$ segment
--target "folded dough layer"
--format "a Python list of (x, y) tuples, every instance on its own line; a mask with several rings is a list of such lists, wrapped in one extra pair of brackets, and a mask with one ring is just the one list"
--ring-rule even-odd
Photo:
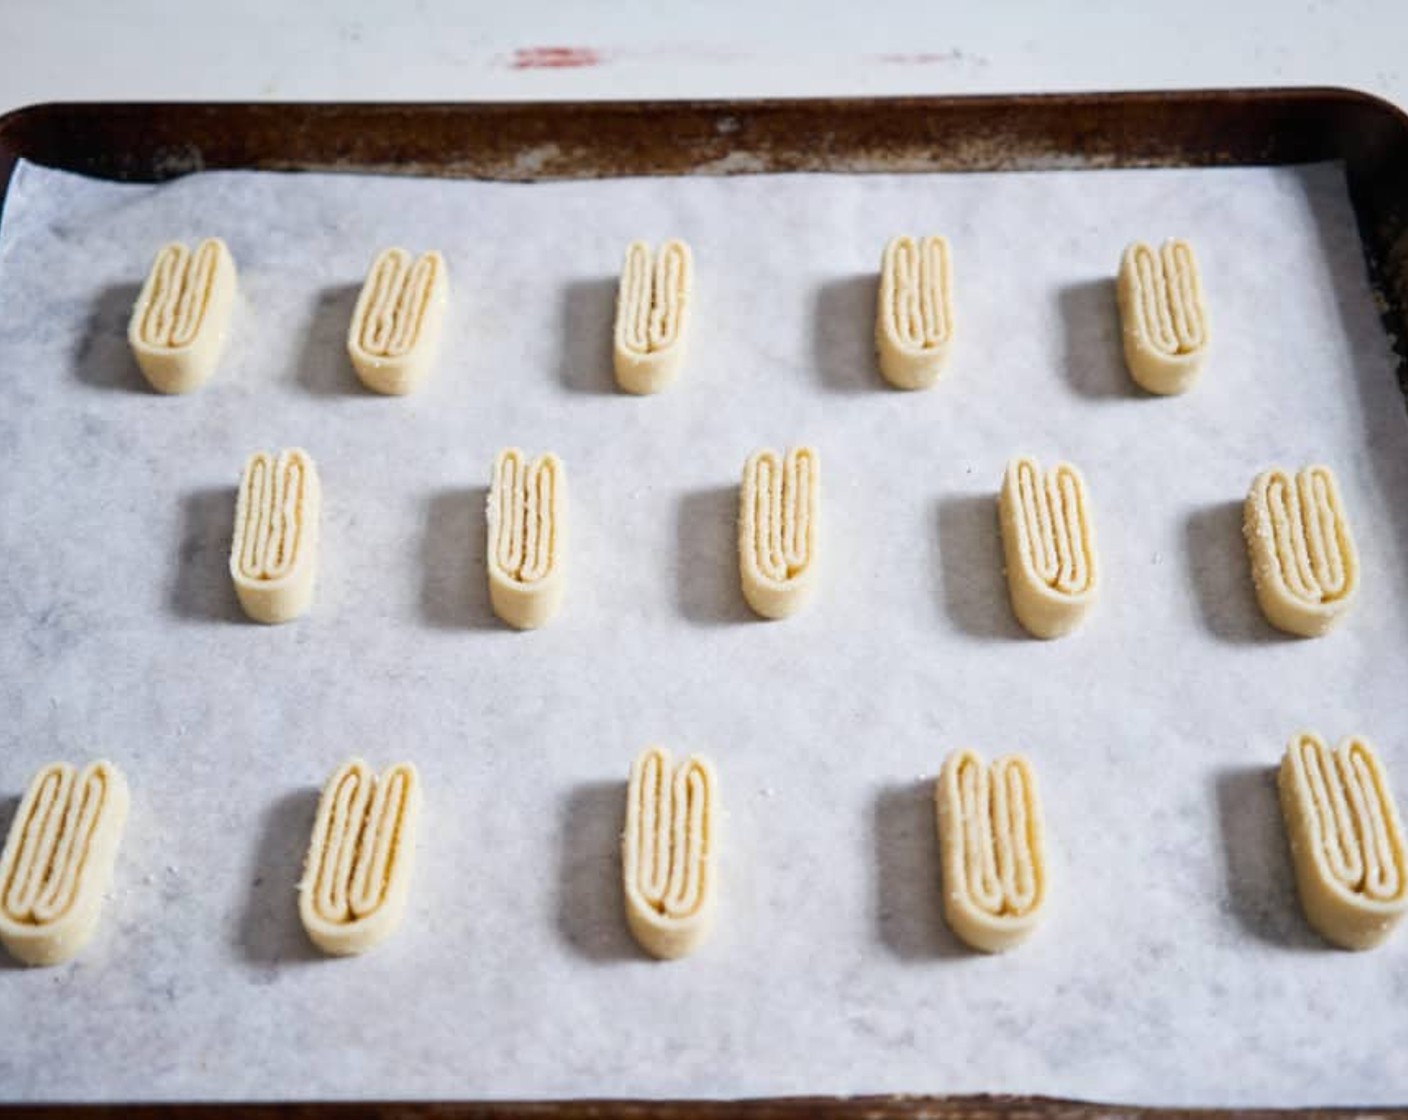
[(997, 759), (989, 768), (975, 752), (966, 749), (953, 752), (945, 762), (935, 788), (935, 808), (941, 855), (945, 919), (956, 935), (973, 948), (989, 952), (1008, 950), (1028, 938), (1040, 919), (1046, 901), (1046, 871), (1042, 817), (1034, 773), (1026, 757), (1017, 754)]
[(1359, 559), (1333, 471), (1324, 466), (1306, 466), (1293, 476), (1289, 471), (1275, 467), (1260, 473), (1253, 482), (1244, 506), (1244, 530), (1258, 602), (1268, 620), (1280, 630), (1309, 638), (1325, 634), (1337, 623), (1353, 601), (1359, 582)]
[(518, 629), (536, 628), (548, 622), (559, 609), (564, 592), (566, 478), (561, 460), (547, 452), (530, 461), (518, 448), (507, 448), (496, 456), (487, 507), (488, 539), (487, 570), (492, 607), (500, 619)]
[(445, 306), (448, 300), (448, 276), (444, 259), (438, 251), (428, 251), (413, 260), (408, 251), (394, 246), (379, 253), (371, 265), (362, 288), (348, 329), (347, 344), (349, 358), (365, 386), (383, 394), (400, 395), (411, 392), (426, 377), (438, 350)]
[(211, 376), (224, 348), (237, 288), (235, 264), (224, 242), (217, 238), (206, 238), (192, 252), (183, 244), (174, 241), (159, 249), (131, 314), (128, 331), (129, 345), (146, 380), (162, 393), (184, 393), (195, 389)]
[(299, 916), (310, 939), (322, 950), (333, 955), (359, 954), (385, 939), (400, 926), (408, 896), (421, 798), (420, 782), (415, 766), (406, 762), (387, 767), (378, 778), (361, 759), (351, 759), (335, 771), (323, 789), (299, 887)]
[(816, 562), (820, 473), (818, 452), (804, 445), (787, 451), (785, 456), (771, 449), (756, 450), (745, 463), (740, 490), (739, 527), (739, 557), (742, 591), (747, 602), (757, 614), (774, 620), (786, 617), (799, 608), (810, 594)]
[(876, 314), (875, 337), (879, 367), (886, 380), (898, 388), (914, 389), (932, 386), (946, 363), (953, 334), (950, 251), (946, 238), (935, 235), (918, 239), (905, 235), (890, 239), (883, 253)]
[(1117, 297), (1122, 319), (1125, 358), (1133, 379), (1149, 392), (1164, 395), (1182, 393), (1192, 385), (1203, 365), (1210, 337), (1196, 259), (1190, 243), (1180, 239), (1169, 239), (1156, 251), (1140, 241), (1126, 247), (1118, 274)]
[(256, 452), (247, 459), (240, 481), (229, 567), (241, 606), (249, 617), (264, 623), (278, 623), (300, 616), (311, 604), (314, 588), (319, 534), (320, 484), (313, 458), (300, 449), (288, 449), (278, 453)]
[(108, 761), (96, 761), (80, 771), (59, 761), (42, 768), (33, 778), (10, 829), (0, 863), (0, 941), (14, 958), (28, 965), (54, 965), (74, 957), (90, 939), (99, 920), (104, 894), (108, 888), (129, 806), (128, 786), (121, 772)]
[(1372, 948), (1387, 938), (1408, 908), (1408, 875), (1402, 826), (1386, 775), (1369, 742), (1357, 737), (1345, 738), (1333, 752), (1314, 733), (1300, 733), (1291, 739), (1278, 774), (1278, 786), (1302, 907), (1312, 927), (1333, 944), (1356, 950)]
[(622, 863), (626, 914), (629, 927), (641, 946), (656, 957), (672, 960), (692, 952), (711, 929), (716, 891), (714, 828), (718, 782), (710, 762), (695, 754), (673, 767), (670, 753), (661, 746), (646, 747), (633, 763), (628, 784), (626, 818), (622, 841)]
[(1098, 562), (1085, 482), (1077, 467), (1060, 461), (1043, 476), (1038, 462), (1030, 456), (1018, 456), (1009, 462), (999, 497), (999, 513), (1008, 586), (1015, 616), (1034, 637), (1053, 638), (1066, 634), (1080, 622), (1096, 599), (1099, 585)]
[(634, 241), (627, 247), (618, 289), (614, 335), (614, 369), (618, 385), (629, 393), (646, 394), (660, 391), (675, 379), (684, 360), (693, 296), (693, 258), (688, 244), (673, 238), (662, 243), (657, 254), (644, 241)]

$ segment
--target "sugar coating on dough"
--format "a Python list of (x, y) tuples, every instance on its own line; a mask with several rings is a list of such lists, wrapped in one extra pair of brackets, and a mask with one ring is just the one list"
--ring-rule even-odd
[(1196, 259), (1190, 243), (1180, 239), (1169, 239), (1156, 251), (1142, 241), (1130, 244), (1123, 253), (1117, 283), (1117, 297), (1121, 314), (1126, 361), (1133, 379), (1149, 392), (1164, 395), (1182, 393), (1192, 385), (1203, 365), (1209, 341), (1209, 331)]
[(1244, 506), (1244, 529), (1257, 599), (1267, 619), (1280, 630), (1309, 638), (1325, 634), (1339, 621), (1353, 600), (1359, 583), (1359, 558), (1332, 469), (1312, 464), (1294, 474), (1277, 467), (1262, 472), (1254, 479)]
[(1043, 476), (1038, 462), (1030, 456), (1018, 456), (1009, 462), (999, 496), (999, 513), (1008, 586), (1015, 616), (1034, 637), (1053, 638), (1066, 634), (1080, 622), (1096, 599), (1099, 585), (1098, 561), (1085, 481), (1076, 466), (1060, 461)]
[(560, 607), (564, 590), (566, 482), (564, 466), (556, 456), (547, 452), (531, 460), (518, 448), (507, 448), (496, 455), (487, 506), (487, 570), (492, 607), (500, 619), (518, 629), (536, 628), (548, 622)]
[(1314, 733), (1300, 733), (1291, 739), (1278, 774), (1278, 785), (1302, 906), (1311, 925), (1330, 942), (1348, 949), (1371, 949), (1387, 938), (1408, 908), (1408, 871), (1402, 827), (1386, 774), (1370, 744), (1360, 737), (1345, 738), (1333, 752)]
[(0, 941), (14, 958), (28, 965), (52, 965), (71, 959), (88, 942), (98, 923), (104, 894), (108, 888), (129, 806), (128, 786), (121, 772), (109, 762), (97, 760), (80, 771), (61, 761), (42, 768), (32, 781), (14, 819), (0, 862)]
[(741, 583), (745, 599), (756, 613), (770, 619), (782, 619), (797, 610), (811, 593), (816, 562), (820, 474), (818, 452), (810, 446), (790, 448), (784, 455), (768, 448), (755, 451), (745, 463), (740, 490), (738, 545)]
[(413, 259), (408, 251), (394, 246), (381, 251), (373, 261), (362, 288), (347, 332), (348, 355), (362, 382), (373, 391), (399, 396), (410, 392), (420, 384), (431, 367), (438, 350), (445, 307), (448, 300), (448, 272), (441, 253), (431, 250)]
[(677, 377), (685, 355), (693, 294), (693, 255), (687, 243), (673, 238), (662, 243), (657, 254), (644, 241), (634, 241), (626, 249), (618, 290), (614, 334), (614, 369), (618, 385), (628, 393), (648, 394), (660, 391)]
[(935, 811), (941, 854), (945, 919), (956, 935), (973, 948), (996, 953), (1013, 947), (1028, 938), (1040, 919), (1046, 899), (1046, 871), (1043, 824), (1035, 777), (1028, 760), (1022, 755), (1004, 756), (987, 767), (976, 753), (967, 749), (954, 752), (945, 762), (935, 788)]
[(153, 387), (162, 393), (184, 393), (195, 389), (211, 376), (224, 348), (237, 288), (235, 264), (224, 242), (217, 238), (206, 238), (191, 252), (184, 244), (172, 242), (159, 249), (132, 312), (128, 330), (129, 345), (144, 376)]
[(674, 767), (670, 753), (661, 746), (647, 747), (633, 762), (628, 783), (625, 827), (622, 838), (622, 864), (626, 914), (629, 927), (640, 945), (657, 958), (674, 959), (694, 951), (712, 926), (716, 889), (714, 826), (717, 801), (717, 777), (708, 760), (693, 754)]
[(248, 616), (263, 623), (280, 623), (305, 613), (313, 598), (319, 537), (320, 485), (315, 463), (307, 453), (295, 447), (278, 453), (256, 452), (247, 459), (240, 479), (229, 567), (240, 604)]
[(421, 795), (417, 769), (409, 762), (388, 766), (379, 777), (360, 759), (353, 758), (335, 770), (322, 792), (299, 888), (299, 916), (309, 937), (321, 950), (337, 956), (361, 953), (391, 935), (400, 925), (408, 897)]
[(914, 389), (932, 386), (946, 363), (953, 334), (950, 250), (946, 238), (935, 235), (917, 239), (906, 235), (892, 238), (884, 248), (877, 302), (875, 337), (879, 367), (885, 379), (898, 388)]

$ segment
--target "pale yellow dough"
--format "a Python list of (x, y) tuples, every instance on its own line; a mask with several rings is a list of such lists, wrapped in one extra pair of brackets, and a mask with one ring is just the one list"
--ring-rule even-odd
[(119, 770), (109, 762), (97, 761), (78, 772), (67, 763), (53, 763), (41, 769), (33, 779), (13, 821), (0, 862), (0, 941), (14, 958), (28, 965), (54, 965), (70, 959), (84, 947), (97, 927), (104, 895), (110, 882), (129, 805), (128, 785)]
[(1148, 392), (1164, 395), (1179, 394), (1191, 387), (1202, 367), (1209, 344), (1209, 331), (1196, 259), (1191, 244), (1181, 239), (1169, 239), (1157, 251), (1140, 241), (1128, 245), (1122, 257), (1117, 282), (1117, 295), (1122, 321), (1125, 358), (1133, 379)]
[(547, 452), (530, 461), (520, 449), (508, 448), (496, 455), (487, 506), (487, 571), (491, 603), (498, 618), (518, 629), (532, 629), (546, 624), (560, 608), (565, 586), (566, 512), (567, 497), (565, 468), (557, 457)]
[(1408, 871), (1402, 826), (1386, 775), (1369, 742), (1356, 737), (1345, 738), (1333, 752), (1312, 732), (1292, 737), (1279, 770), (1278, 785), (1302, 906), (1310, 924), (1327, 940), (1346, 949), (1372, 949), (1387, 938), (1408, 908)]
[(1353, 601), (1359, 582), (1359, 559), (1333, 472), (1326, 466), (1307, 466), (1294, 475), (1278, 467), (1261, 472), (1253, 482), (1244, 506), (1244, 529), (1257, 599), (1268, 621), (1281, 630), (1303, 637), (1322, 636), (1337, 623)]
[(639, 395), (658, 392), (676, 379), (684, 358), (693, 301), (693, 258), (689, 246), (679, 239), (665, 240), (656, 254), (646, 242), (633, 241), (626, 250), (617, 296), (614, 336), (614, 366), (617, 383), (624, 391)]
[(997, 759), (989, 768), (975, 752), (966, 749), (953, 752), (945, 762), (935, 788), (936, 819), (941, 855), (944, 915), (952, 931), (970, 947), (988, 952), (1006, 951), (1028, 938), (1041, 918), (1046, 901), (1047, 878), (1042, 817), (1035, 776), (1026, 757), (1017, 754)]
[(309, 938), (326, 953), (342, 956), (363, 953), (392, 934), (402, 922), (409, 891), (421, 797), (420, 781), (416, 769), (410, 762), (391, 765), (378, 777), (361, 759), (351, 759), (336, 770), (323, 789), (299, 887), (299, 914)]
[(278, 453), (256, 452), (245, 463), (239, 487), (229, 566), (240, 604), (248, 616), (263, 623), (281, 623), (303, 614), (312, 602), (316, 572), (320, 513), (320, 484), (314, 461), (301, 449), (289, 449)]
[(794, 613), (810, 595), (816, 566), (820, 473), (818, 452), (804, 445), (787, 451), (785, 456), (767, 448), (754, 452), (745, 463), (740, 490), (738, 539), (741, 585), (745, 600), (758, 615), (776, 620)]
[(146, 380), (160, 392), (174, 394), (192, 391), (210, 378), (224, 349), (237, 290), (236, 266), (224, 242), (217, 238), (206, 238), (192, 252), (183, 244), (175, 242), (163, 246), (158, 252), (132, 312), (128, 330), (129, 345)]
[(1008, 586), (1015, 616), (1034, 637), (1053, 638), (1066, 634), (1080, 622), (1095, 601), (1099, 586), (1099, 570), (1086, 486), (1080, 470), (1065, 462), (1056, 463), (1043, 478), (1039, 463), (1030, 456), (1018, 456), (1009, 462), (999, 496), (999, 514)]
[(916, 239), (906, 235), (892, 238), (884, 248), (877, 302), (875, 337), (879, 367), (886, 380), (896, 387), (908, 390), (932, 386), (947, 361), (954, 325), (951, 291), (950, 249), (947, 240), (939, 235)]
[(628, 783), (625, 829), (621, 840), (625, 908), (628, 925), (641, 947), (658, 958), (675, 959), (694, 951), (712, 927), (716, 891), (715, 817), (718, 797), (715, 771), (706, 759), (695, 754), (673, 767), (670, 753), (661, 746), (647, 747), (633, 762)]
[(362, 383), (376, 392), (393, 395), (408, 394), (420, 384), (433, 364), (438, 350), (448, 291), (448, 273), (442, 254), (430, 250), (413, 259), (406, 250), (392, 246), (378, 254), (371, 265), (354, 310), (347, 337), (348, 355)]

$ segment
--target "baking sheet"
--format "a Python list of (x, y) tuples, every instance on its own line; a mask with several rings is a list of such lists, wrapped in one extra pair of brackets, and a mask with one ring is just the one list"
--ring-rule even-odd
[[(0, 969), (0, 1089), (7, 1098), (726, 1096), (805, 1093), (1006, 1091), (1187, 1104), (1383, 1103), (1408, 1098), (1408, 942), (1359, 956), (1325, 948), (1302, 922), (1277, 814), (1272, 768), (1294, 730), (1369, 734), (1406, 790), (1402, 692), (1408, 656), (1408, 421), (1368, 285), (1339, 167), (1001, 175), (757, 176), (522, 185), (242, 173), (205, 173), (160, 186), (117, 185), (21, 165), (0, 228), (0, 556), (0, 692), (7, 717), (0, 771), (0, 824), (41, 762), (107, 755), (129, 774), (134, 807), (99, 936), (77, 961), (53, 970)], [(1029, 751), (1041, 779), (1054, 877), (1049, 916), (1033, 942), (1001, 958), (968, 954), (942, 925), (929, 787), (947, 751)], [(294, 889), (320, 783), (351, 753), (417, 762), (427, 789), (411, 904), (398, 936), (360, 960), (320, 960), (298, 927)], [(682, 963), (644, 960), (621, 920), (617, 839), (629, 760), (649, 741), (710, 754), (721, 772), (724, 818), (719, 925), (704, 950)], [(1257, 614), (1240, 535), (1240, 500), (1257, 469), (1319, 459), (1337, 468), (1363, 559), (1361, 599), (1339, 633), (1312, 643), (1281, 638)], [(1051, 644), (1025, 639), (1007, 607), (993, 502), (1005, 460), (1019, 451), (1077, 461), (1090, 480), (1105, 581), (1102, 602), (1078, 634)], [(316, 456), (325, 488), (319, 587), (311, 616), (278, 629), (243, 623), (225, 569), (238, 468), (250, 450), (297, 444)], [(518, 635), (495, 623), (484, 590), (482, 510), (492, 454), (508, 443), (562, 455), (571, 481), (570, 589), (562, 615), (544, 631)], [(824, 578), (810, 610), (781, 624), (753, 620), (738, 594), (733, 523), (738, 473), (749, 450), (806, 440), (823, 454)], [(231, 244), (243, 288), (228, 354), (211, 384), (182, 399), (148, 392), (125, 347), (126, 317), (157, 245), (214, 233)], [(1126, 241), (1190, 237), (1201, 257), (1215, 341), (1204, 380), (1185, 398), (1153, 399), (1134, 391), (1122, 366), (1111, 276)], [(390, 243), (446, 252), (453, 292), (440, 368), (414, 397), (382, 399), (359, 389), (342, 343), (363, 269)], [(875, 269), (887, 236), (935, 229), (953, 242), (960, 339), (942, 384), (918, 395), (887, 390), (871, 358)], [(693, 242), (700, 293), (683, 380), (654, 399), (614, 393), (608, 344), (616, 273), (625, 241), (675, 235)]]

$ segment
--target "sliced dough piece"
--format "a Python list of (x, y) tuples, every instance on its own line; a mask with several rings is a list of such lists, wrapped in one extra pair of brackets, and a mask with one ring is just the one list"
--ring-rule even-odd
[(530, 461), (518, 448), (507, 448), (496, 455), (487, 506), (488, 540), (487, 570), (492, 607), (500, 619), (518, 629), (532, 629), (546, 624), (560, 608), (565, 586), (564, 568), (566, 541), (566, 478), (563, 463), (553, 454), (545, 453)]
[(182, 243), (172, 242), (159, 249), (132, 313), (128, 330), (129, 345), (142, 372), (152, 387), (163, 393), (186, 393), (198, 387), (212, 375), (224, 348), (237, 289), (236, 266), (224, 242), (217, 238), (206, 238), (192, 252)]
[(712, 926), (716, 892), (715, 818), (717, 801), (717, 778), (709, 761), (695, 754), (673, 767), (670, 753), (661, 746), (647, 747), (633, 762), (629, 777), (625, 828), (622, 839), (622, 862), (626, 915), (629, 927), (640, 945), (657, 958), (672, 959), (689, 954), (701, 943)]
[(421, 798), (420, 779), (412, 763), (397, 763), (386, 768), (378, 778), (362, 759), (351, 759), (335, 771), (322, 791), (299, 890), (299, 914), (305, 930), (316, 945), (330, 955), (358, 955), (391, 935), (401, 924), (408, 896)]
[(1179, 394), (1190, 388), (1202, 368), (1209, 343), (1209, 331), (1196, 259), (1190, 243), (1180, 239), (1169, 239), (1156, 251), (1140, 241), (1128, 245), (1123, 254), (1117, 280), (1117, 297), (1121, 315), (1126, 362), (1134, 380), (1148, 392), (1164, 395)]
[(906, 235), (892, 238), (884, 248), (877, 304), (875, 336), (879, 367), (886, 380), (899, 389), (916, 389), (933, 385), (947, 361), (954, 323), (951, 296), (950, 246), (944, 237), (935, 235), (917, 239)]
[(295, 618), (307, 610), (313, 598), (319, 537), (320, 483), (314, 462), (306, 452), (295, 448), (277, 453), (256, 452), (247, 459), (240, 481), (229, 567), (240, 604), (248, 616), (263, 623), (278, 623)]
[(1402, 826), (1386, 775), (1369, 742), (1356, 736), (1344, 739), (1332, 753), (1316, 734), (1305, 732), (1292, 737), (1277, 776), (1280, 800), (1291, 849), (1302, 906), (1310, 925), (1330, 942), (1347, 949), (1371, 949), (1387, 938), (1408, 908), (1408, 870)]
[(627, 247), (618, 290), (614, 335), (614, 370), (620, 388), (635, 395), (659, 392), (675, 379), (681, 367), (687, 342), (693, 295), (693, 261), (691, 249), (684, 241), (673, 239), (663, 242), (657, 254), (643, 241), (634, 241)]
[(952, 753), (945, 762), (935, 788), (936, 821), (940, 845), (945, 919), (955, 934), (971, 947), (988, 952), (1003, 952), (1028, 938), (1041, 918), (1048, 892), (1043, 823), (1034, 773), (1028, 760), (1020, 754), (999, 758), (988, 768), (974, 751), (964, 749)]
[(1311, 638), (1325, 634), (1337, 623), (1353, 601), (1359, 582), (1359, 557), (1342, 504), (1335, 475), (1329, 467), (1311, 465), (1293, 475), (1282, 467), (1265, 470), (1254, 479), (1244, 506), (1244, 530), (1258, 602), (1267, 619), (1279, 630)]
[(373, 261), (362, 288), (348, 329), (347, 346), (350, 359), (361, 381), (374, 392), (403, 396), (417, 387), (431, 368), (438, 350), (445, 307), (448, 300), (448, 272), (441, 253), (429, 250), (413, 260), (409, 252), (394, 246), (381, 251)]
[(769, 448), (755, 451), (745, 463), (740, 490), (739, 525), (739, 559), (742, 590), (748, 605), (758, 614), (769, 619), (782, 619), (797, 610), (811, 593), (816, 562), (820, 474), (818, 452), (809, 445), (790, 449), (784, 456)]
[(1034, 637), (1053, 638), (1066, 634), (1081, 621), (1097, 597), (1099, 582), (1098, 563), (1085, 481), (1076, 466), (1060, 461), (1043, 476), (1037, 460), (1029, 456), (1019, 456), (1009, 462), (998, 500), (1008, 586), (1015, 616)]
[(28, 965), (54, 965), (74, 957), (90, 939), (99, 920), (104, 894), (109, 886), (129, 805), (129, 788), (121, 772), (109, 762), (97, 760), (78, 773), (73, 766), (58, 761), (45, 767), (34, 777), (14, 819), (0, 862), (0, 940), (14, 958)]

